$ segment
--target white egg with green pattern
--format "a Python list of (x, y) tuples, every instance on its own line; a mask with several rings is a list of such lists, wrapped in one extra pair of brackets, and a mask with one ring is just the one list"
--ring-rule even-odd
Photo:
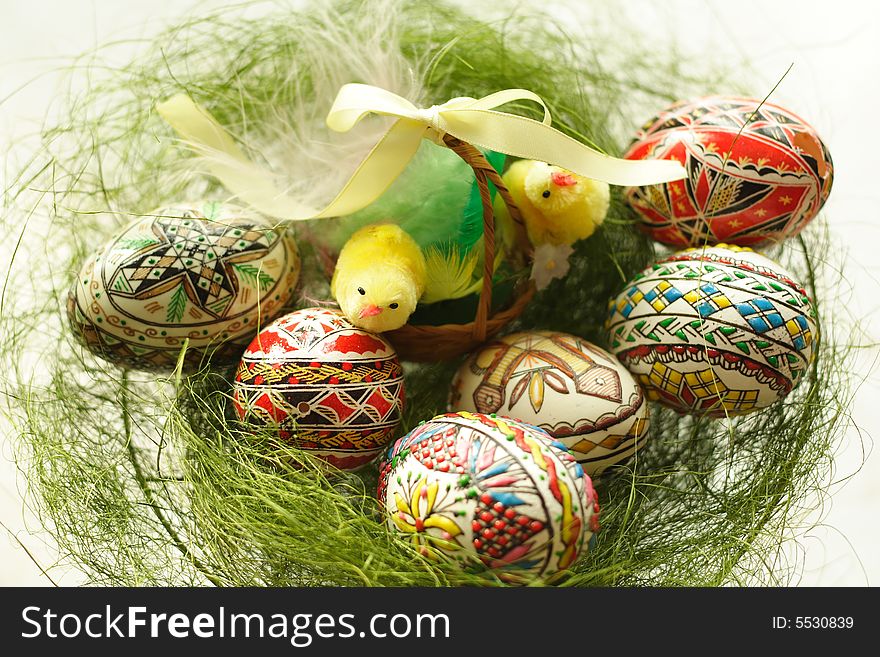
[(68, 316), (75, 335), (93, 353), (125, 367), (144, 369), (165, 369), (175, 365), (186, 342), (186, 365), (196, 366), (207, 356), (223, 361), (237, 358), (261, 325), (276, 316), (291, 297), (299, 276), (300, 264), (297, 248), (288, 231), (257, 215), (228, 204), (207, 202), (168, 206), (138, 218), (103, 245), (84, 263), (68, 295)]
[(613, 355), (580, 337), (555, 331), (523, 331), (492, 339), (474, 351), (457, 372), (451, 385), (448, 409), (510, 416), (538, 426), (567, 447), (589, 475), (594, 476), (632, 456), (642, 445), (647, 437), (649, 413), (645, 394), (627, 370)]

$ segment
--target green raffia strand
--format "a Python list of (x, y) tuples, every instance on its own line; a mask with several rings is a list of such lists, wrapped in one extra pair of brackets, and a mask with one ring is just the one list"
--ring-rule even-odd
[[(482, 200), (476, 178), (471, 185), (471, 189), (463, 215), (463, 220), (455, 242), (462, 247), (469, 248), (478, 242), (483, 232), (483, 223)], [(484, 152), (488, 163), (499, 172), (503, 172), (506, 155), (491, 151)], [(494, 184), (489, 181), (488, 186), (493, 203), (497, 192)]]
[[(60, 548), (60, 561), (80, 567), (92, 583), (137, 585), (190, 584), (245, 585), (503, 585), (495, 577), (424, 559), (410, 544), (384, 529), (374, 498), (376, 467), (355, 474), (325, 473), (304, 453), (236, 425), (229, 400), (230, 369), (160, 379), (142, 372), (123, 373), (77, 347), (63, 319), (67, 292), (83, 259), (132, 218), (125, 213), (147, 212), (201, 194), (222, 198), (225, 192), (193, 177), (171, 174), (182, 155), (153, 111), (154, 102), (182, 89), (205, 102), (227, 126), (256, 128), (294, 93), (293, 78), (307, 91), (310, 72), (297, 67), (297, 39), (315, 24), (279, 9), (270, 19), (242, 19), (233, 11), (195, 20), (163, 35), (132, 64), (116, 69), (88, 62), (89, 91), (69, 99), (68, 121), (43, 132), (44, 146), (8, 189), (3, 211), (7, 234), (21, 236), (3, 293), (1, 358), (9, 415), (20, 436), (17, 458), (30, 486), (28, 500)], [(831, 449), (845, 424), (848, 398), (846, 337), (834, 334), (823, 299), (816, 300), (824, 335), (809, 376), (783, 403), (748, 417), (726, 422), (680, 416), (659, 407), (652, 408), (652, 440), (628, 466), (597, 482), (604, 526), (589, 554), (552, 584), (568, 586), (619, 585), (703, 585), (788, 582), (798, 571), (784, 547), (830, 474)], [(561, 130), (616, 154), (650, 112), (680, 98), (733, 90), (724, 71), (692, 73), (676, 52), (651, 53), (612, 20), (612, 32), (588, 25), (575, 40), (542, 15), (481, 22), (451, 8), (416, 3), (402, 9), (400, 45), (412, 58), (434, 57), (426, 85), (433, 99), (482, 95), (502, 88), (527, 87), (546, 99)], [(578, 246), (571, 273), (538, 296), (517, 326), (570, 331), (600, 343), (607, 300), (654, 256), (652, 245), (633, 228), (633, 215), (615, 192), (608, 220), (596, 236)], [(442, 410), (455, 362), (428, 366), (407, 366), (406, 429)], [(830, 249), (819, 224), (774, 251), (815, 292)], [(315, 297), (328, 293), (314, 254), (302, 245), (308, 292)], [(371, 12), (369, 4), (350, 8), (344, 19), (351, 28)]]
[(124, 239), (119, 241), (118, 243), (120, 247), (135, 250), (139, 250), (157, 244), (157, 241), (149, 238), (136, 238), (132, 239)]

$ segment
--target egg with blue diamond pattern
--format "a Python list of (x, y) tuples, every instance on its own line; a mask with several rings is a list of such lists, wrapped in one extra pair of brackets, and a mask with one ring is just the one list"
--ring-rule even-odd
[(748, 248), (720, 245), (681, 251), (668, 256), (636, 275), (610, 303), (606, 326), (609, 348), (645, 388), (649, 398), (685, 413), (706, 414), (714, 417), (741, 415), (764, 408), (787, 396), (805, 377), (811, 364), (818, 334), (815, 308), (803, 286), (781, 266)]
[(292, 296), (301, 269), (296, 245), (288, 232), (264, 218), (228, 204), (205, 202), (173, 205), (136, 218), (89, 257), (80, 270), (68, 296), (68, 319), (75, 335), (92, 353), (122, 366), (143, 369), (168, 369), (175, 365), (186, 342), (185, 365), (194, 369), (207, 357), (220, 361), (236, 359), (260, 327), (279, 313)]

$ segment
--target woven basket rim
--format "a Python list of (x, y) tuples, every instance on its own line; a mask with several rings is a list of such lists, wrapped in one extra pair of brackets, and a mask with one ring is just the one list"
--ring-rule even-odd
[(520, 293), (509, 306), (497, 312), (486, 320), (486, 335), (481, 339), (474, 337), (474, 321), (460, 324), (451, 323), (441, 325), (407, 324), (400, 328), (383, 334), (394, 347), (401, 359), (416, 362), (433, 362), (459, 357), (493, 337), (522, 313), (536, 292), (535, 282), (529, 280)]

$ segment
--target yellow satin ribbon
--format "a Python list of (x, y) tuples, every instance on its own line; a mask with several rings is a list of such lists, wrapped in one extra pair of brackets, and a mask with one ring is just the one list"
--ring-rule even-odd
[[(618, 185), (635, 186), (661, 183), (684, 178), (687, 173), (679, 163), (666, 160), (630, 161), (607, 156), (552, 128), (549, 109), (538, 95), (524, 89), (511, 89), (497, 92), (480, 99), (461, 97), (424, 109), (387, 90), (365, 84), (346, 84), (340, 89), (326, 120), (328, 127), (337, 132), (348, 132), (369, 113), (390, 116), (398, 119), (368, 154), (335, 198), (321, 210), (305, 206), (277, 185), (274, 174), (249, 160), (226, 130), (203, 108), (182, 93), (156, 106), (157, 111), (181, 136), (195, 152), (205, 157), (209, 171), (239, 198), (260, 212), (284, 220), (300, 220), (348, 215), (365, 207), (377, 199), (403, 171), (418, 149), (423, 138), (441, 144), (445, 133), (477, 146), (516, 157), (543, 161), (591, 178)], [(499, 106), (522, 100), (534, 101), (544, 109), (543, 121), (539, 121), (495, 110)]]

